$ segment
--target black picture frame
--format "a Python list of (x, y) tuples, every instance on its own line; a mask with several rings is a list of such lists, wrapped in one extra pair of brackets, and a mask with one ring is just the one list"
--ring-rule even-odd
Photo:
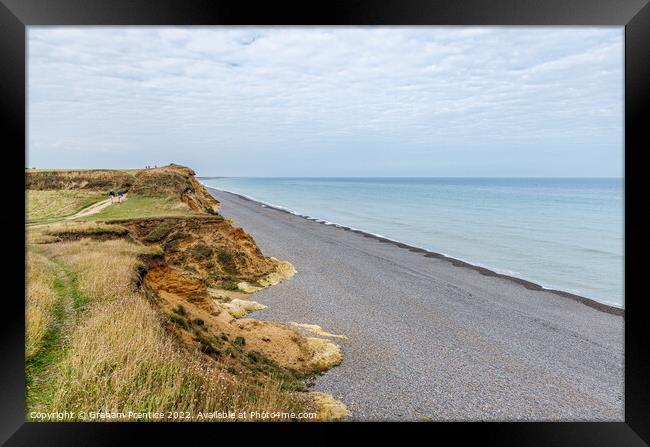
[[(502, 445), (644, 445), (650, 441), (650, 362), (647, 346), (649, 338), (645, 309), (642, 241), (646, 240), (641, 215), (644, 211), (642, 154), (650, 148), (650, 141), (644, 120), (650, 105), (650, 8), (647, 0), (423, 0), (378, 1), (338, 0), (304, 2), (298, 4), (267, 2), (252, 3), (220, 0), (0, 0), (0, 98), (5, 160), (11, 155), (10, 169), (4, 169), (5, 193), (13, 198), (13, 212), (24, 217), (24, 191), (17, 191), (24, 176), (26, 145), (26, 27), (33, 25), (428, 25), (616, 25), (625, 27), (625, 288), (625, 423), (404, 423), (408, 430), (427, 431), (427, 439), (435, 441), (451, 435), (456, 442), (470, 437), (482, 443), (497, 443)], [(149, 439), (153, 435), (163, 435), (167, 441), (190, 442), (200, 436), (224, 441), (223, 432), (247, 437), (258, 430), (275, 433), (288, 428), (301, 431), (310, 441), (318, 439), (323, 429), (343, 428), (347, 431), (386, 429), (375, 424), (229, 424), (225, 429), (223, 424), (25, 423), (24, 350), (24, 303), (19, 299), (25, 265), (16, 256), (24, 252), (24, 239), (13, 236), (24, 233), (24, 220), (6, 217), (2, 219), (7, 250), (16, 257), (2, 271), (11, 291), (4, 294), (0, 358), (2, 362), (0, 390), (3, 411), (0, 417), (0, 440), (8, 445), (108, 445), (122, 440), (136, 442), (136, 438)]]

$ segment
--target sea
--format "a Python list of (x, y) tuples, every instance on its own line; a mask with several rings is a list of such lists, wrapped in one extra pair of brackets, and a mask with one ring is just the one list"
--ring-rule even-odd
[(544, 287), (566, 291), (616, 307), (624, 308), (624, 180), (619, 178), (372, 178), (214, 178), (201, 180), (205, 185), (242, 195), (262, 203), (331, 224), (342, 225), (439, 253), (501, 273), (532, 281)]

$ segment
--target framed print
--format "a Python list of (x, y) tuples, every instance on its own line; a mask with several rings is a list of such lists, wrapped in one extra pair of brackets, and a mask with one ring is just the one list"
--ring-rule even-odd
[(0, 8), (1, 82), (6, 162), (8, 256), (23, 256), (24, 264), (7, 259), (7, 282), (24, 290), (24, 303), (7, 293), (3, 342), (2, 439), (7, 445), (58, 444), (111, 444), (126, 436), (145, 440), (154, 432), (181, 442), (189, 437), (293, 431), (312, 437), (327, 430), (403, 429), (509, 445), (646, 445), (650, 438), (647, 335), (643, 295), (643, 150), (649, 146), (642, 117), (648, 106), (650, 8), (645, 1), (481, 1), (327, 2), (300, 6), (191, 1), (2, 1)]

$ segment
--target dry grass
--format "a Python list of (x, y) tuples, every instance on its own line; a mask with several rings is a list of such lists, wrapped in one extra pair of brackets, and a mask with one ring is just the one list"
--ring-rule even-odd
[(26, 190), (26, 209), (27, 213), (26, 217), (27, 223), (42, 223), (55, 221), (74, 214), (82, 209), (107, 197), (103, 192), (88, 190)]
[(244, 376), (232, 376), (218, 363), (197, 352), (190, 352), (180, 346), (170, 333), (165, 330), (161, 317), (141, 292), (132, 289), (130, 280), (138, 262), (136, 254), (153, 249), (122, 240), (99, 241), (83, 240), (47, 245), (45, 252), (75, 273), (78, 289), (87, 299), (88, 310), (80, 324), (71, 334), (65, 357), (56, 367), (53, 384), (54, 395), (43, 410), (100, 411), (125, 413), (120, 419), (138, 419), (127, 412), (189, 412), (196, 419), (199, 412), (230, 411), (240, 412), (265, 411), (301, 412), (309, 409), (306, 396), (280, 391), (282, 383), (274, 379), (268, 380), (264, 386), (255, 385)]
[(133, 182), (135, 176), (140, 171), (134, 170), (107, 170), (90, 169), (86, 170), (26, 170), (26, 189), (33, 190), (86, 190), (103, 191), (105, 195), (111, 190), (128, 189)]
[(62, 372), (55, 386), (57, 390), (52, 407), (72, 411), (111, 411), (123, 413), (133, 412), (188, 412), (196, 418), (199, 412), (222, 411), (302, 411), (299, 401), (288, 394), (277, 391), (278, 384), (269, 383), (266, 387), (250, 386), (234, 379), (214, 364), (210, 365), (199, 353), (183, 352), (164, 330), (156, 313), (142, 297), (132, 293), (94, 310), (83, 326), (72, 336), (70, 353), (62, 364)]
[(115, 232), (123, 235), (127, 232), (125, 228), (118, 225), (105, 224), (93, 222), (77, 221), (73, 221), (69, 222), (59, 222), (48, 225), (45, 229), (48, 234), (54, 235), (67, 233), (88, 234), (95, 234), (101, 232)]
[(59, 258), (77, 274), (79, 291), (90, 301), (109, 301), (119, 297), (128, 295), (132, 290), (131, 280), (139, 263), (136, 255), (159, 250), (156, 246), (143, 246), (132, 243), (124, 239), (117, 239), (100, 242), (89, 239), (82, 239), (77, 241), (53, 244), (47, 247), (47, 252), (53, 256)]
[(57, 300), (57, 295), (54, 289), (54, 272), (50, 261), (45, 256), (32, 252), (28, 252), (26, 260), (27, 279), (26, 292), (26, 357), (32, 357), (40, 350), (45, 336), (54, 322), (53, 315), (54, 306)]
[(59, 241), (61, 237), (67, 237), (78, 239), (85, 236), (90, 237), (113, 236), (118, 237), (125, 236), (128, 232), (126, 228), (115, 225), (103, 224), (91, 222), (70, 221), (72, 222), (59, 222), (47, 224), (29, 226), (26, 230), (26, 238), (27, 244), (47, 244)]

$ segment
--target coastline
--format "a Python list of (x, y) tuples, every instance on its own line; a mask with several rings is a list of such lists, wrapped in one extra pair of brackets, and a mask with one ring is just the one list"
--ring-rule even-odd
[[(549, 292), (558, 296), (576, 301), (602, 312), (624, 317), (626, 309), (606, 304), (596, 300), (572, 293), (552, 288), (548, 288), (534, 282), (525, 279), (502, 273), (446, 255), (387, 238), (381, 235), (316, 218), (311, 216), (303, 215), (277, 205), (269, 204), (235, 192), (212, 187), (200, 182), (206, 189), (231, 194), (249, 202), (295, 216), (300, 217), (306, 220), (324, 225), (330, 226), (354, 233), (407, 250), (414, 253), (421, 254), (425, 257), (449, 261), (454, 267), (461, 267), (473, 270), (484, 276), (500, 278), (519, 284), (529, 290)], [(213, 179), (205, 177), (198, 179)]]
[[(132, 407), (134, 402), (145, 402), (151, 413), (166, 415), (169, 420), (223, 420), (219, 417), (200, 415), (217, 408), (239, 415), (232, 419), (273, 420), (265, 413), (278, 412), (288, 415), (303, 413), (316, 420), (335, 420), (347, 417), (347, 408), (327, 393), (309, 393), (306, 381), (342, 362), (340, 347), (327, 339), (298, 332), (289, 324), (242, 317), (266, 307), (251, 299), (254, 294), (291, 278), (296, 271), (289, 262), (264, 255), (250, 234), (218, 213), (220, 203), (196, 179), (192, 168), (171, 164), (163, 167), (129, 171), (102, 170), (86, 171), (26, 172), (26, 192), (29, 196), (25, 219), (40, 220), (40, 225), (26, 228), (26, 312), (25, 349), (26, 403), (28, 410), (55, 411), (58, 407), (73, 410), (65, 420), (87, 420), (88, 411), (110, 401), (117, 420), (163, 419), (158, 416), (140, 416)], [(137, 390), (123, 384), (124, 377), (157, 376), (157, 380), (143, 382)], [(134, 352), (133, 337), (146, 339), (146, 348)], [(122, 191), (119, 202), (105, 197), (105, 190)], [(161, 366), (171, 374), (158, 378)]]
[(472, 268), (457, 268), (448, 258), (425, 256), (426, 252), (331, 225), (327, 225), (232, 194), (211, 189), (222, 206), (219, 213), (245, 227), (263, 252), (290, 261), (298, 272), (291, 280), (259, 292), (256, 300), (268, 307), (253, 314), (256, 319), (320, 326), (324, 332), (346, 337), (336, 339), (345, 361), (315, 380), (312, 390), (328, 393), (349, 406), (353, 420), (418, 420), (424, 417), (438, 421), (519, 421), (549, 421), (622, 420), (624, 354), (623, 350), (624, 318), (548, 291), (530, 289), (513, 280), (484, 275)]

